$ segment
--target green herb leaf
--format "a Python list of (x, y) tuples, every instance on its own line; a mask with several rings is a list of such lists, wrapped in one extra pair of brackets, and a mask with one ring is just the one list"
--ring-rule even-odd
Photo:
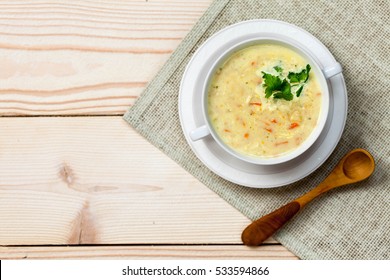
[(265, 97), (268, 98), (271, 96), (272, 96), (273, 90), (275, 90), (269, 87), (268, 86), (265, 90)]
[(296, 96), (299, 97), (303, 89), (303, 85), (301, 85), (296, 92)]
[(284, 99), (288, 101), (289, 101), (293, 99), (293, 95), (291, 92), (291, 86), (286, 79), (284, 79), (280, 88), (280, 91), (275, 92), (273, 96), (274, 98), (279, 99)]
[(292, 100), (293, 98), (293, 94), (291, 92), (291, 86), (285, 78), (282, 84), (282, 88), (283, 98), (288, 101)]
[(283, 72), (283, 68), (280, 67), (280, 66), (276, 66), (273, 68), (276, 72), (281, 73)]
[(282, 85), (282, 81), (279, 77), (268, 73), (262, 72), (263, 73), (264, 85), (266, 86), (265, 93), (266, 93), (265, 97), (268, 98), (271, 96), (273, 91), (280, 90), (280, 89)]
[(277, 99), (283, 99), (288, 100), (288, 101), (293, 99), (293, 95), (291, 92), (291, 86), (287, 79), (281, 80), (280, 77), (270, 74), (263, 72), (264, 83), (266, 87), (265, 92), (265, 97), (268, 98), (272, 96)]
[(309, 73), (311, 69), (310, 65), (307, 63), (306, 68), (297, 73), (289, 72), (288, 76), (282, 80), (280, 75), (283, 70), (280, 66), (275, 66), (273, 69), (279, 74), (276, 76), (262, 71), (263, 77), (263, 87), (265, 87), (265, 97), (268, 98), (272, 96), (276, 99), (283, 99), (288, 101), (292, 100), (294, 96), (291, 90), (292, 87), (299, 86), (297, 90), (296, 89), (295, 94), (298, 98), (301, 94), (304, 86), (309, 77)]
[(309, 73), (311, 69), (311, 67), (308, 63), (306, 66), (306, 70), (307, 76), (304, 82), (306, 82), (307, 81), (309, 77)]
[(300, 72), (289, 72), (288, 77), (291, 83), (298, 83), (305, 82), (307, 81), (309, 77), (309, 73), (311, 69), (310, 65), (308, 63), (306, 66), (306, 69), (304, 69)]

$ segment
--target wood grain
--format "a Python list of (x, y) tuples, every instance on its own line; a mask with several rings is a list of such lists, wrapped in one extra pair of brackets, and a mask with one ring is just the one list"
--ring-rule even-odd
[(171, 0), (147, 1), (48, 1), (0, 1), (0, 115), (8, 116), (39, 115), (119, 115), (124, 113), (140, 94), (209, 5), (211, 0), (190, 1), (192, 0), (175, 1)]
[(293, 201), (266, 215), (255, 221), (246, 227), (242, 234), (242, 240), (245, 245), (252, 246), (258, 246), (271, 236), (285, 224), (295, 215), (297, 214), (300, 209), (300, 205), (297, 201)]
[(0, 245), (65, 244), (152, 244), (214, 243), (239, 244), (241, 232), (250, 221), (235, 209), (202, 184), (156, 148), (147, 142), (119, 117), (41, 117), (37, 118), (0, 118)]
[[(241, 245), (240, 235), (249, 220), (136, 133), (120, 117), (134, 102), (213, 0), (165, 0), (91, 1), (40, 0), (36, 1), (0, 1), (0, 116), (8, 116), (0, 119), (0, 259), (98, 258), (153, 259), (209, 258), (214, 259), (244, 258), (261, 259), (295, 259), (294, 255), (271, 238), (255, 250)], [(43, 117), (48, 116), (76, 116), (85, 117)], [(105, 115), (105, 117), (90, 117), (94, 115)]]
[(197, 259), (262, 259), (266, 260), (279, 259), (299, 259), (281, 245), (264, 245), (254, 249), (241, 245), (225, 245), (203, 246), (171, 246), (166, 246), (78, 246), (66, 247), (62, 246), (50, 247), (0, 247), (0, 259), (49, 259), (53, 258), (58, 259), (130, 259)]

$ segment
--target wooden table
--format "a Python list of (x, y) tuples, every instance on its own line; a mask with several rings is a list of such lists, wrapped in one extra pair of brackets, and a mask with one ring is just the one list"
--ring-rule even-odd
[(149, 259), (210, 258), (297, 259), (292, 253), (272, 239), (259, 248), (249, 248), (241, 244), (240, 237), (242, 230), (250, 221), (238, 211), (198, 181), (142, 137), (122, 120), (122, 115), (133, 103), (209, 5), (212, 0), (132, 0), (128, 1), (88, 0), (78, 1), (0, 1), (0, 254), (0, 259), (37, 258), (120, 258)]

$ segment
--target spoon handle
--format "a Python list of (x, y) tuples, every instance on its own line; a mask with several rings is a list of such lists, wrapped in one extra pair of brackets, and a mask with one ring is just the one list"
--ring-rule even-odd
[(361, 181), (369, 177), (373, 172), (375, 168), (375, 163), (371, 154), (367, 151), (363, 149), (356, 149), (351, 151), (343, 157), (330, 174), (316, 187), (300, 197), (269, 214), (255, 221), (245, 228), (241, 237), (244, 244), (251, 246), (258, 246), (266, 239), (272, 235), (286, 223), (308, 203), (320, 195), (334, 188)]
[(268, 214), (255, 221), (248, 226), (246, 228), (243, 232), (241, 237), (244, 244), (250, 246), (257, 246), (261, 244), (265, 240), (272, 235), (288, 221), (301, 209), (300, 205), (297, 201), (293, 201)]
[(308, 203), (318, 196), (334, 187), (341, 185), (336, 179), (339, 177), (339, 168), (335, 168), (336, 171), (332, 173), (322, 182), (316, 187), (300, 197), (274, 211), (260, 218), (249, 225), (243, 232), (241, 237), (244, 244), (251, 246), (258, 246), (265, 240), (276, 232)]

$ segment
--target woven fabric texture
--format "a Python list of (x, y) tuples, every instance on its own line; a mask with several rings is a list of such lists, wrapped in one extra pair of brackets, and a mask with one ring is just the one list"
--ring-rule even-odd
[[(366, 181), (353, 185), (340, 188), (324, 195), (310, 204), (273, 237), (302, 259), (390, 259), (390, 180), (388, 172), (390, 165), (390, 125), (389, 112), (390, 96), (387, 91), (390, 87), (390, 20), (390, 2), (386, 0), (348, 0), (334, 1), (318, 0), (314, 1), (306, 0), (215, 0), (193, 28), (134, 105), (125, 114), (124, 119), (142, 135), (172, 158), (190, 173), (248, 217), (255, 219), (275, 209), (301, 195), (314, 187), (323, 180), (345, 153), (354, 148), (366, 148), (373, 154), (377, 165), (375, 173)], [(335, 150), (327, 161), (311, 175), (300, 181), (284, 187), (269, 189), (254, 189), (236, 185), (221, 178), (213, 173), (198, 160), (191, 150), (182, 133), (178, 113), (178, 96), (180, 81), (188, 61), (199, 46), (211, 35), (228, 25), (244, 20), (265, 18), (286, 21), (307, 30), (325, 44), (343, 67), (349, 98), (347, 123), (341, 139)]]

